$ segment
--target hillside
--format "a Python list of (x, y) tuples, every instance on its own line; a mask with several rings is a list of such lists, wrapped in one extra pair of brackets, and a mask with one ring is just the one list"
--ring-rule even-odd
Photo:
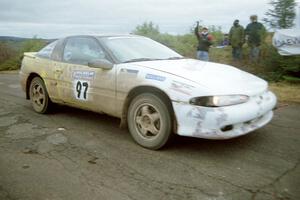
[(28, 38), (15, 37), (11, 36), (0, 36), (0, 41), (5, 42), (11, 41), (12, 42), (20, 42), (30, 39)]

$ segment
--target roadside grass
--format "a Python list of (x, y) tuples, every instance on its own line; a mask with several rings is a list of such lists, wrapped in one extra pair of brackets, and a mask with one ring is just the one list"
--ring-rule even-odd
[(293, 84), (285, 82), (280, 82), (276, 83), (270, 83), (269, 88), (270, 86), (270, 90), (274, 92), (280, 102), (289, 102), (300, 103), (300, 84)]
[(19, 74), (20, 70), (18, 69), (16, 70), (3, 70), (1, 71), (0, 69), (0, 74)]
[(18, 70), (20, 67), (21, 62), (22, 58), (22, 56), (17, 56), (15, 57), (14, 57), (10, 59), (5, 61), (6, 62), (0, 63), (0, 71)]

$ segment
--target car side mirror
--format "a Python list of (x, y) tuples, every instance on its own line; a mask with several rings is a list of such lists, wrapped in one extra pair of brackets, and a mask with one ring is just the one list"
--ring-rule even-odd
[(94, 68), (101, 68), (105, 70), (109, 70), (113, 68), (113, 64), (109, 61), (105, 59), (96, 59), (98, 60), (93, 60), (89, 62), (88, 61), (88, 66)]

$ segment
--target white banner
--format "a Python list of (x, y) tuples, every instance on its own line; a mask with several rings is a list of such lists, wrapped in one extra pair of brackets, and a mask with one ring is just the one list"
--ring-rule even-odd
[(287, 56), (296, 55), (300, 55), (300, 29), (280, 29), (282, 30), (277, 30), (274, 35), (272, 40), (273, 46), (277, 48), (279, 54), (282, 55)]

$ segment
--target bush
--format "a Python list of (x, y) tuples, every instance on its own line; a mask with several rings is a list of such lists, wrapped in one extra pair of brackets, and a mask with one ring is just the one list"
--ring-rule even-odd
[(269, 72), (268, 77), (271, 80), (278, 81), (283, 79), (291, 82), (295, 82), (300, 81), (300, 56), (281, 56), (274, 47), (269, 44), (266, 44), (265, 56), (264, 57), (263, 62), (267, 68)]
[(221, 27), (211, 26), (210, 25), (209, 30), (211, 35), (213, 35), (213, 41), (215, 45), (218, 45), (222, 44), (222, 43), (224, 39), (224, 34), (222, 32)]
[(2, 42), (0, 46), (0, 71), (5, 70), (15, 70), (20, 68), (23, 57), (24, 52), (35, 52), (40, 50), (47, 43), (43, 40), (39, 39), (31, 39), (25, 41), (21, 43), (21, 48), (17, 50), (18, 51), (13, 50), (12, 45), (16, 45), (16, 42), (12, 44), (8, 45), (7, 43)]

